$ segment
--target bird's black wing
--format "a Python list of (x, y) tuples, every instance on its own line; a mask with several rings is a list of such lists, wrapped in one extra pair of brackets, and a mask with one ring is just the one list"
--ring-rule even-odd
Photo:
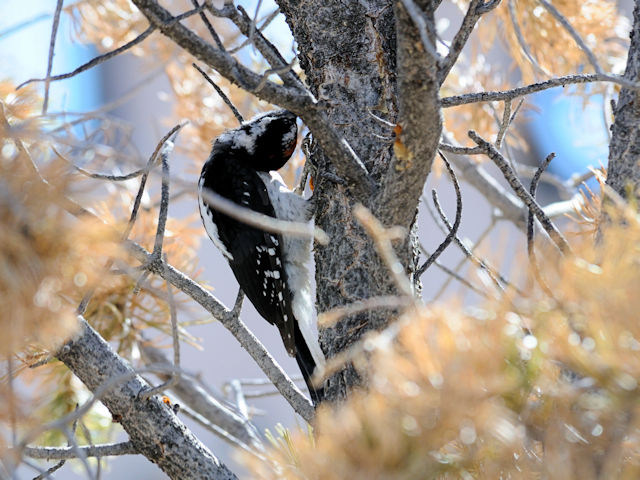
[[(278, 327), (287, 352), (291, 355), (296, 355), (295, 336), (295, 319), (292, 311), (291, 294), (286, 286), (287, 279), (281, 249), (282, 241), (280, 235), (263, 231), (231, 218), (209, 207), (210, 217), (217, 227), (217, 236), (231, 255), (229, 263), (238, 282), (260, 315), (270, 323)], [(262, 214), (276, 218), (264, 183), (256, 172), (235, 164), (232, 175), (216, 175), (216, 169), (204, 170), (202, 187), (210, 189), (242, 206)], [(225, 178), (226, 182), (216, 181), (220, 178)]]

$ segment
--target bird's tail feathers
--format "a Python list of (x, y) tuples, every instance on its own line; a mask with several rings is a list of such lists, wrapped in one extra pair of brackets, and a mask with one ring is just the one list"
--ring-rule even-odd
[[(312, 382), (313, 375), (316, 368), (316, 363), (305, 338), (296, 321), (295, 330), (296, 356), (297, 362), (309, 391), (312, 401), (316, 407), (324, 397), (324, 388), (321, 386), (314, 386)], [(324, 361), (324, 356), (321, 357)]]

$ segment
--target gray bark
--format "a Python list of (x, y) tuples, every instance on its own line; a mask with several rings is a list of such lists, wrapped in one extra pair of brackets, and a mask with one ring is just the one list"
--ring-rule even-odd
[(225, 480), (236, 479), (235, 475), (210, 452), (188, 429), (173, 412), (170, 406), (166, 405), (156, 396), (144, 400), (138, 395), (149, 387), (122, 358), (118, 356), (97, 332), (85, 320), (80, 320), (80, 332), (61, 349), (57, 356), (92, 392), (98, 391), (104, 384), (119, 379), (123, 379), (101, 395), (100, 400), (109, 410), (114, 420), (121, 424), (129, 436), (130, 441), (135, 449), (161, 468), (170, 478), (181, 479), (210, 479)]
[[(410, 231), (415, 218), (418, 202), (436, 150), (441, 130), (435, 61), (414, 45), (420, 38), (415, 26), (405, 13), (397, 17), (398, 6), (391, 0), (344, 2), (337, 0), (317, 1), (278, 0), (279, 5), (298, 43), (300, 64), (305, 71), (310, 89), (324, 107), (333, 126), (349, 144), (367, 168), (378, 189), (368, 196), (357, 195), (333, 179), (338, 170), (334, 160), (317, 148), (314, 155), (319, 171), (315, 178), (316, 224), (330, 236), (331, 242), (325, 246), (315, 245), (315, 256), (317, 293), (316, 305), (319, 313), (346, 304), (379, 295), (392, 295), (398, 293), (387, 268), (380, 259), (371, 241), (353, 217), (352, 211), (355, 204), (364, 203), (385, 226), (400, 225)], [(329, 358), (347, 348), (369, 331), (383, 329), (394, 316), (387, 310), (346, 317), (334, 326), (320, 331), (321, 346)], [(348, 389), (362, 382), (352, 366), (348, 366), (325, 383), (326, 399), (335, 400), (345, 398)], [(393, 128), (374, 119), (370, 111), (392, 123), (400, 122), (403, 132), (400, 139), (411, 153), (411, 158), (398, 160), (394, 154), (393, 141), (378, 137), (392, 138)], [(417, 258), (415, 245), (408, 236), (398, 247), (397, 253), (409, 276), (413, 275)], [(433, 22), (434, 3), (426, 2), (422, 7), (427, 14), (427, 21)]]
[[(611, 129), (612, 135), (610, 144), (607, 183), (611, 187), (625, 199), (630, 195), (640, 200), (640, 162), (640, 91), (623, 87), (614, 110), (615, 119)], [(631, 41), (624, 78), (635, 83), (640, 81), (640, 1), (636, 0), (633, 15), (633, 27), (630, 35)]]

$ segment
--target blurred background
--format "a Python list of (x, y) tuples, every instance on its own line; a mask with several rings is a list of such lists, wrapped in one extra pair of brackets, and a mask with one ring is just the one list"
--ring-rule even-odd
[[(72, 78), (51, 84), (49, 112), (84, 112), (111, 105), (106, 114), (129, 137), (129, 145), (139, 158), (138, 165), (104, 164), (101, 171), (128, 171), (143, 164), (166, 131), (184, 117), (175, 107), (175, 86), (168, 81), (163, 69), (140, 57), (127, 52)], [(602, 92), (578, 96), (568, 95), (573, 88), (548, 90), (528, 97), (512, 129), (518, 133), (518, 141), (512, 143), (508, 154), (525, 170), (534, 168), (552, 151), (558, 155), (548, 170), (558, 181), (543, 181), (539, 190), (542, 205), (567, 199), (567, 191), (559, 191), (556, 185), (589, 172), (588, 167), (606, 166), (609, 139), (606, 97)], [(4, 0), (0, 9), (0, 76), (16, 83), (45, 76), (54, 3), (50, 0)], [(234, 379), (263, 378), (262, 372), (225, 329), (214, 321), (209, 322), (204, 310), (197, 308), (180, 311), (180, 322), (204, 323), (187, 327), (199, 348), (182, 342), (182, 368), (202, 376), (202, 380), (221, 396), (225, 395), (225, 384)], [(524, 281), (513, 268), (513, 259), (524, 252), (525, 243), (521, 233), (509, 222), (495, 218), (493, 210), (478, 191), (462, 182), (464, 207), (460, 235), (479, 256), (489, 259), (501, 272), (516, 282)], [(192, 158), (190, 130), (185, 129), (178, 138), (175, 156), (171, 158), (175, 191), (190, 192), (173, 202), (170, 215), (184, 219), (198, 210), (195, 195), (199, 169), (207, 155)], [(206, 237), (203, 229), (196, 224), (201, 241), (197, 256), (198, 281), (208, 286), (225, 305), (232, 306), (237, 292), (237, 283), (223, 257)], [(97, 47), (77, 42), (72, 19), (63, 13), (58, 33), (52, 74), (70, 71), (99, 54)], [(482, 299), (438, 268), (430, 268), (422, 278), (425, 302), (455, 298), (465, 305), (475, 305)], [(287, 427), (305, 424), (278, 395), (249, 399), (255, 423), (261, 432), (281, 424)], [(291, 376), (299, 377), (297, 365), (284, 351), (277, 330), (260, 318), (249, 302), (245, 301), (241, 318)], [(104, 478), (164, 478), (163, 474), (142, 456), (127, 456), (105, 462)], [(455, 195), (445, 172), (440, 169), (431, 174), (425, 188), (425, 198), (431, 198), (431, 189), (436, 189), (446, 212), (452, 220), (455, 210)], [(196, 435), (224, 462), (243, 476), (233, 459), (233, 448), (210, 432), (183, 418)], [(420, 236), (427, 251), (433, 251), (445, 236), (434, 221), (426, 205), (421, 205), (419, 220)], [(463, 15), (455, 5), (445, 2), (438, 11), (438, 32), (443, 41), (451, 41)], [(440, 258), (440, 263), (475, 281), (486, 282), (455, 246), (450, 246)], [(264, 31), (290, 60), (294, 46), (290, 32), (281, 14)], [(505, 70), (509, 70), (510, 56), (496, 40), (495, 45), (485, 53), (494, 68), (502, 62)], [(211, 122), (216, 132), (236, 125), (230, 116), (214, 115), (206, 119), (186, 118), (192, 122)], [(61, 479), (85, 478), (81, 469), (66, 466), (54, 476)], [(239, 106), (245, 117), (270, 107), (263, 104), (247, 101)], [(212, 91), (202, 102), (217, 112), (225, 109)], [(264, 15), (277, 9), (273, 0), (263, 0), (260, 7)], [(255, 52), (249, 46), (238, 53), (248, 63), (254, 61)], [(160, 186), (157, 174), (152, 181), (147, 203)], [(632, 1), (625, 0), (618, 3), (627, 16), (631, 14)], [(509, 75), (513, 85), (519, 84), (520, 72), (511, 68)], [(486, 162), (484, 167), (501, 182), (501, 173)], [(255, 11), (256, 1), (242, 1), (248, 12)], [(114, 40), (105, 36), (101, 48), (109, 49)], [(301, 172), (299, 166), (288, 173), (290, 179)], [(20, 478), (30, 478), (24, 467), (19, 472)], [(592, 178), (587, 185), (596, 190), (598, 185)], [(624, 68), (625, 58), (620, 58), (619, 71)], [(138, 184), (135, 179), (130, 185), (134, 192)], [(165, 337), (163, 344), (170, 348), (170, 342)], [(466, 53), (473, 56), (471, 44)]]

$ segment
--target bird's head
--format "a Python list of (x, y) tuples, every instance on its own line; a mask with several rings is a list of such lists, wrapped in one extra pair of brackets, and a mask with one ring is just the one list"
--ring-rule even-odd
[(286, 110), (278, 110), (262, 114), (244, 123), (240, 127), (223, 133), (216, 142), (224, 145), (240, 161), (259, 171), (266, 171), (277, 170), (283, 166), (291, 156), (297, 144), (297, 132), (296, 115)]

